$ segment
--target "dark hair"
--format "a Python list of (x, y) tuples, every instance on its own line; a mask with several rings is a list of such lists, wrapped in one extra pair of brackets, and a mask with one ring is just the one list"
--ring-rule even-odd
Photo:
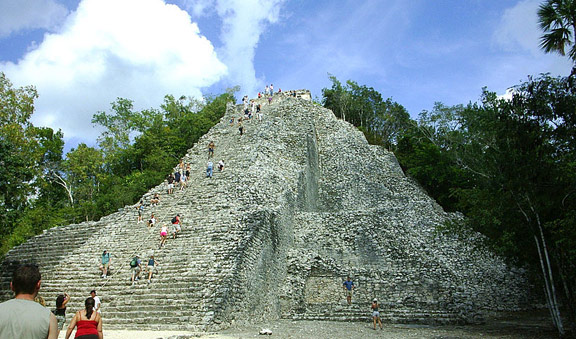
[(96, 295), (96, 290), (92, 290), (91, 289), (90, 294), (92, 293), (95, 293)]
[(65, 296), (62, 294), (61, 294), (57, 296), (56, 301), (56, 308), (61, 308), (63, 303), (65, 299)]
[(92, 297), (88, 297), (85, 301), (86, 318), (90, 319), (94, 309), (95, 303), (94, 299)]
[(24, 264), (16, 269), (13, 273), (12, 282), (12, 288), (16, 295), (21, 294), (34, 294), (36, 287), (37, 283), (41, 280), (41, 275), (38, 266), (34, 264)]

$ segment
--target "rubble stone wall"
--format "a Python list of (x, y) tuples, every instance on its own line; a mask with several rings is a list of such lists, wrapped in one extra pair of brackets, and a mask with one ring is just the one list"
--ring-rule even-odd
[[(160, 224), (167, 223), (178, 212), (183, 219), (183, 232), (159, 249), (157, 230), (135, 222), (136, 206), (129, 206), (94, 223), (57, 227), (9, 252), (3, 266), (1, 298), (8, 299), (9, 266), (19, 261), (36, 261), (44, 270), (42, 291), (51, 308), (56, 295), (66, 290), (73, 297), (69, 305), (71, 310), (81, 309), (84, 296), (95, 287), (103, 301), (103, 313), (107, 326), (121, 328), (146, 326), (150, 329), (219, 329), (238, 322), (252, 322), (279, 318), (341, 320), (370, 319), (370, 300), (378, 298), (383, 320), (392, 322), (457, 323), (477, 322), (491, 312), (519, 310), (530, 307), (530, 290), (523, 271), (512, 267), (483, 247), (480, 235), (472, 232), (465, 238), (438, 233), (438, 226), (462, 216), (447, 213), (415, 183), (404, 175), (393, 154), (380, 147), (368, 144), (362, 133), (327, 110), (311, 102), (308, 91), (298, 91), (298, 98), (276, 93), (270, 104), (266, 98), (261, 98), (263, 118), (243, 121), (244, 135), (239, 135), (237, 118), (243, 115), (244, 106), (231, 104), (223, 118), (182, 159), (193, 166), (188, 187), (167, 196), (165, 182), (150, 190), (143, 198), (147, 205), (145, 215), (155, 212)], [(160, 265), (151, 283), (130, 285), (128, 261), (135, 253), (146, 259), (153, 252)], [(206, 144), (215, 141), (214, 163), (225, 159), (225, 170), (206, 179)], [(109, 279), (101, 279), (97, 271), (99, 255), (104, 248), (113, 253), (113, 273)], [(349, 275), (356, 285), (351, 305), (347, 305), (342, 284)], [(147, 203), (154, 193), (161, 193), (161, 203), (155, 207)]]

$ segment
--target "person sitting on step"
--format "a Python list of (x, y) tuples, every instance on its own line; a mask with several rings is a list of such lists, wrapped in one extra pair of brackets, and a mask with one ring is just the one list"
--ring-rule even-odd
[(152, 213), (150, 219), (148, 221), (148, 225), (149, 229), (154, 227), (155, 223), (156, 223), (156, 219), (154, 213)]
[(150, 201), (150, 204), (153, 206), (157, 206), (160, 201), (160, 198), (158, 193), (155, 193), (153, 197)]

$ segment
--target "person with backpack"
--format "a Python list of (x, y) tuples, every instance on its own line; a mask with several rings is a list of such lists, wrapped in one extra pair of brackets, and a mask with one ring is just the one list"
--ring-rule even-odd
[(139, 275), (141, 271), (141, 260), (140, 260), (138, 255), (135, 255), (130, 262), (131, 273), (131, 277), (132, 287), (139, 278)]
[(172, 218), (171, 223), (172, 223), (172, 227), (173, 239), (176, 239), (177, 233), (179, 233), (181, 230), (181, 223), (180, 216), (178, 213), (176, 216)]
[(148, 275), (148, 284), (152, 283), (151, 282), (151, 280), (155, 267), (159, 264), (155, 261), (154, 256), (155, 255), (151, 255), (149, 260), (148, 261), (147, 269)]

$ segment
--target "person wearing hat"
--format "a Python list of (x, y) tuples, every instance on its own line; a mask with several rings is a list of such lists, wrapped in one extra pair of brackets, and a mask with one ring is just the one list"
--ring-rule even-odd
[(374, 330), (376, 330), (376, 327), (377, 321), (381, 329), (383, 329), (382, 323), (380, 318), (378, 301), (376, 300), (378, 299), (374, 298), (371, 305), (373, 322)]

